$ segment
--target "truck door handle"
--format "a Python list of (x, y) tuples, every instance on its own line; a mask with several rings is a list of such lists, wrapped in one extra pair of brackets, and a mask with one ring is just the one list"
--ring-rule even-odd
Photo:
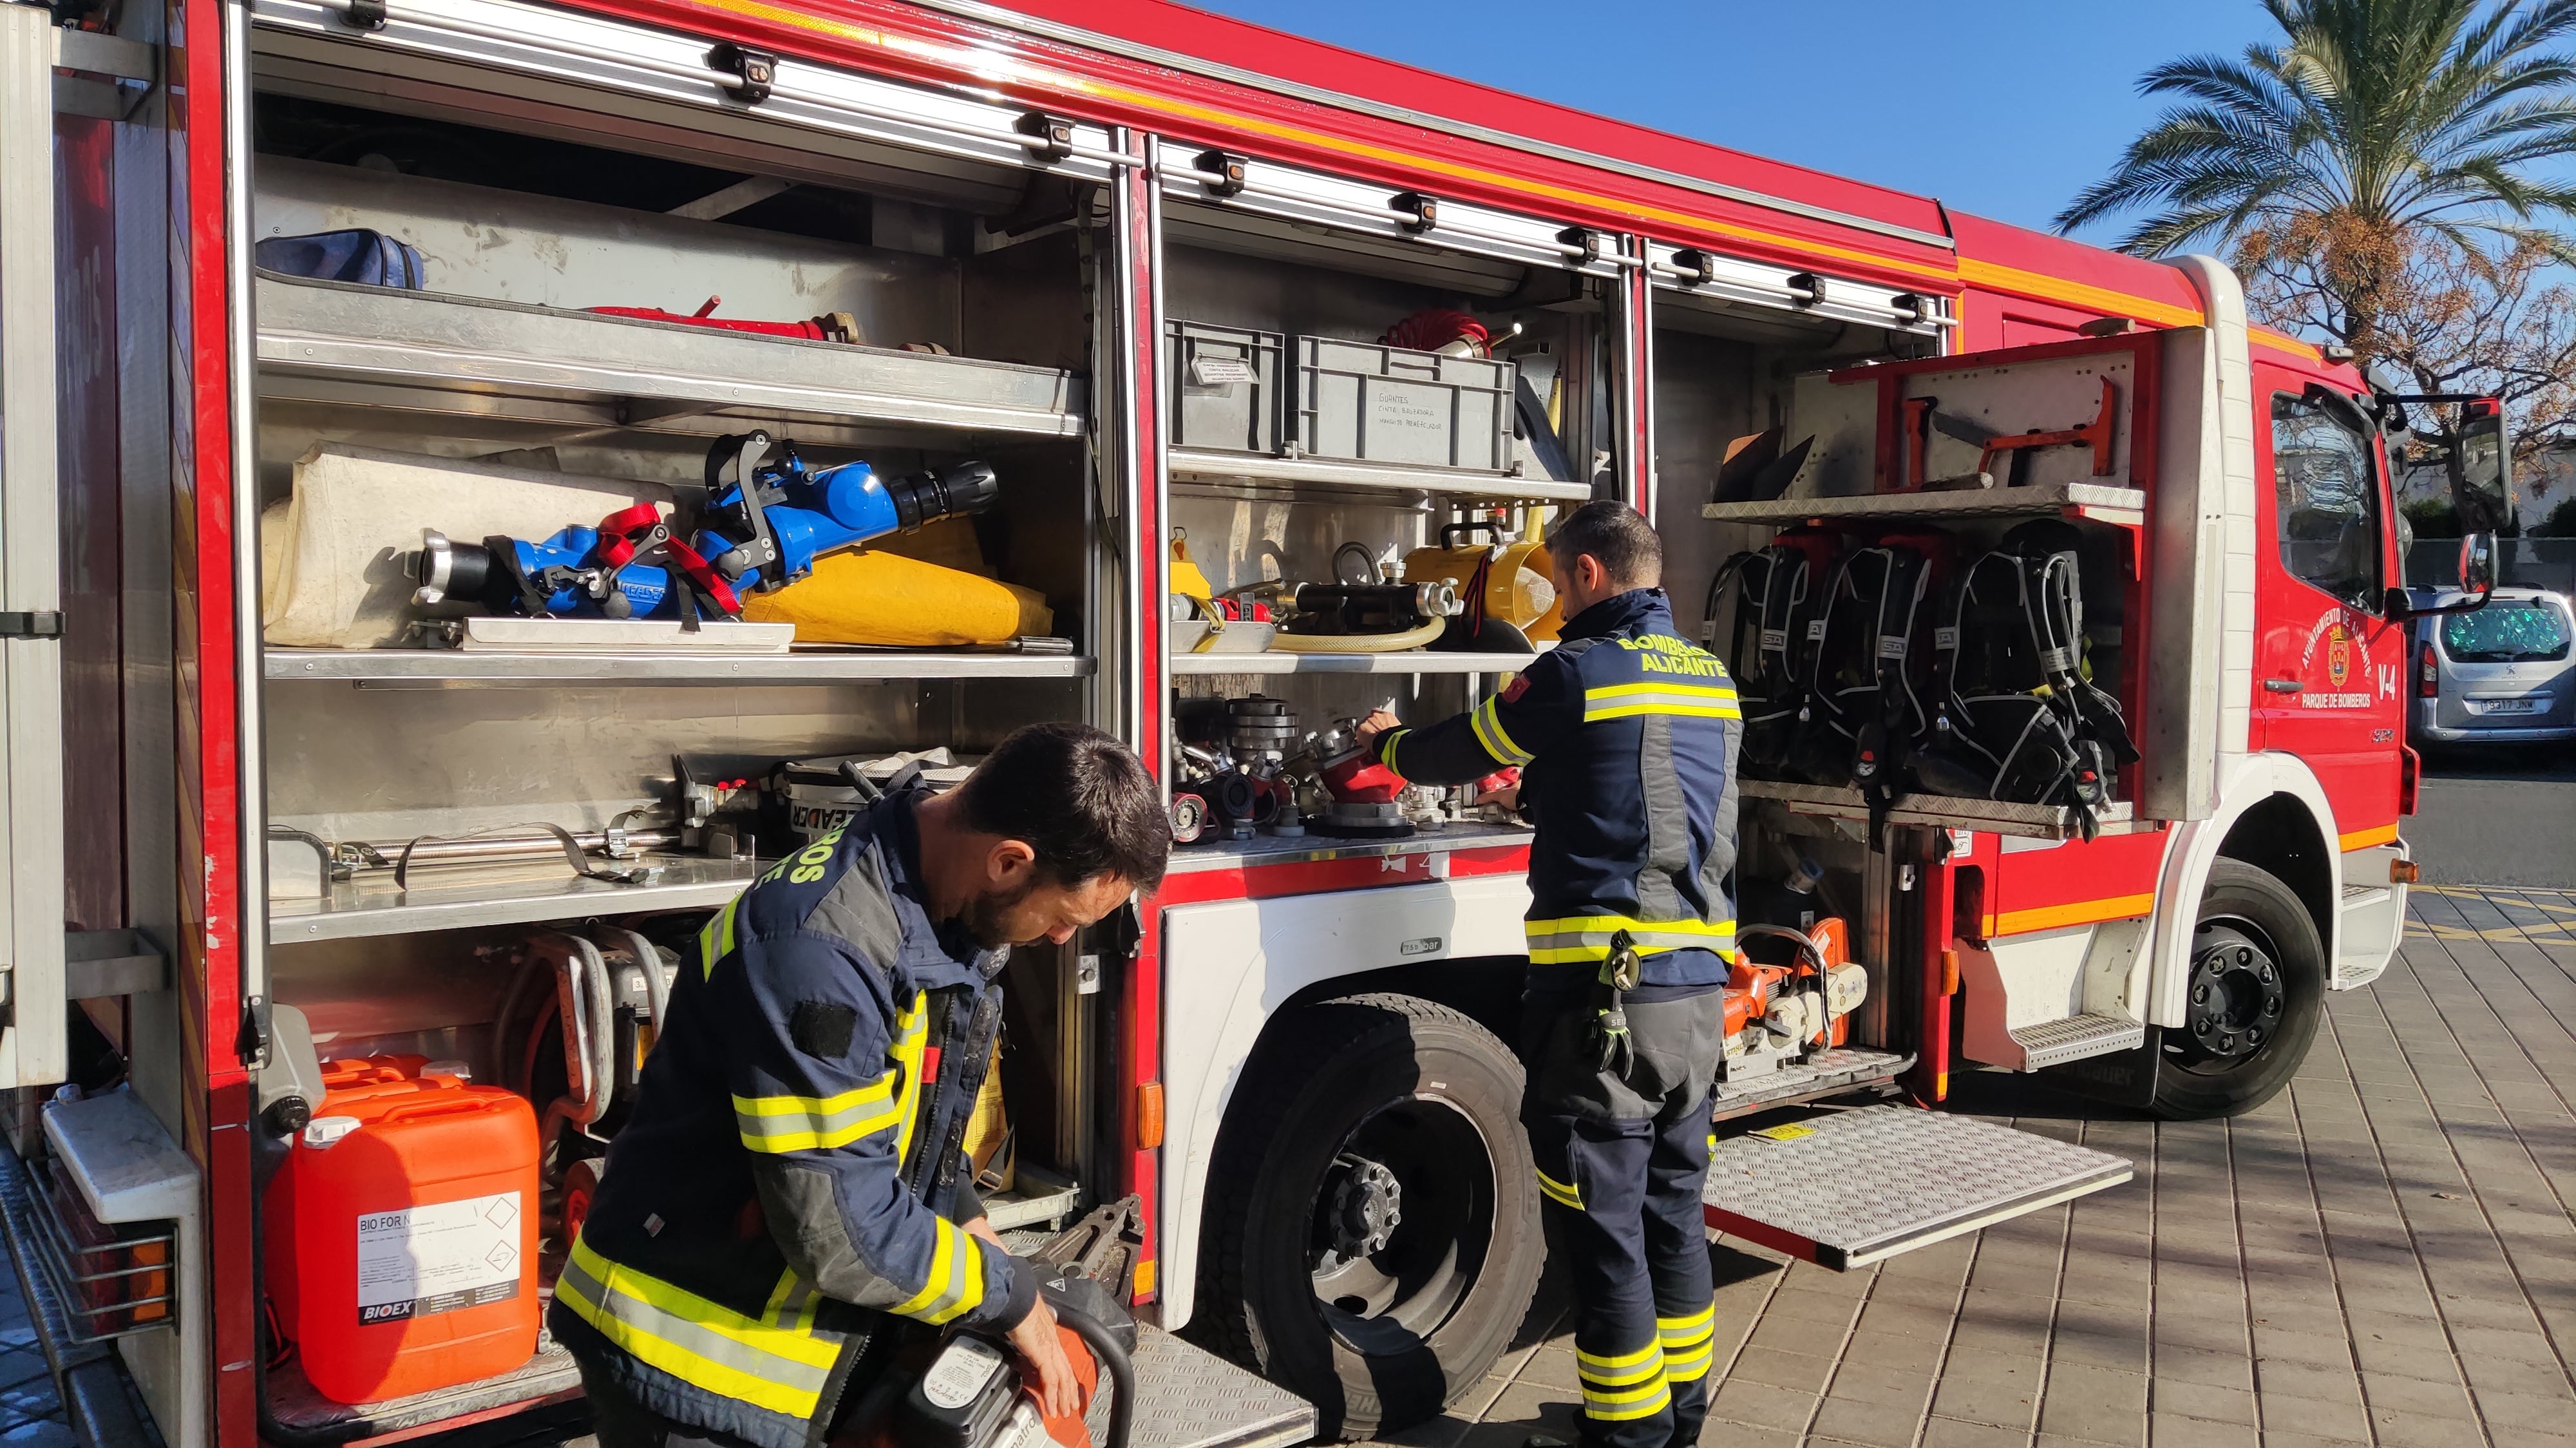
[(2267, 691), (2278, 694), (2290, 695), (2303, 694), (2305, 685), (2300, 680), (2288, 678), (2266, 678), (2263, 685)]

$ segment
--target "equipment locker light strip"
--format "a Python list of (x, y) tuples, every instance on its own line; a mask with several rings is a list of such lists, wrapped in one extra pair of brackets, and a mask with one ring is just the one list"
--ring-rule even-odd
[(1424, 203), (1437, 208), (1429, 217), (1400, 205), (1385, 187), (1267, 161), (1233, 158), (1241, 170), (1240, 180), (1201, 167), (1197, 162), (1161, 170), (1165, 194), (1173, 199), (1228, 208), (1380, 238), (1413, 241), (1431, 247), (1527, 265), (1556, 265), (1593, 275), (1610, 276), (1641, 264), (1641, 259), (1620, 250), (1616, 236), (1603, 235), (1597, 251), (1565, 239), (1566, 224), (1438, 198)]
[[(1401, 231), (1434, 243), (1446, 237), (1464, 237), (1555, 254), (1572, 262), (1598, 261), (1616, 269), (1640, 266), (1640, 258), (1622, 251), (1588, 248), (1563, 240), (1561, 227), (1554, 236), (1544, 235), (1555, 224), (1523, 218), (1509, 218), (1541, 233), (1536, 239), (1499, 226), (1480, 226), (1470, 218), (1481, 215), (1507, 216), (1444, 201), (1435, 221), (1423, 221), (1418, 213), (1390, 202), (1354, 207), (1375, 232), (1391, 221)], [(1237, 182), (1201, 168), (1194, 162), (1189, 171), (1175, 173), (1182, 180), (1194, 179), (1210, 189), (1212, 200), (1231, 200), (1244, 195), (1290, 202), (1322, 204), (1280, 185), (1275, 178), (1291, 169), (1265, 164), (1257, 176), (1249, 163), (1242, 164), (1243, 178)]]
[[(265, 28), (447, 58), (670, 99), (892, 145), (1097, 179), (1136, 160), (1111, 148), (1104, 127), (1075, 123), (1069, 144), (1019, 130), (1026, 109), (867, 77), (782, 56), (775, 60), (763, 99), (743, 100), (744, 76), (716, 66), (699, 38), (505, 0), (413, 0), (387, 9), (383, 25), (366, 30), (349, 21), (353, 0), (250, 0), (254, 20)], [(582, 63), (568, 75), (566, 60)]]
[[(1959, 324), (1949, 313), (1949, 298), (1935, 294), (1910, 292), (1828, 275), (1795, 273), (1786, 267), (1754, 263), (1697, 248), (1698, 267), (1680, 264), (1687, 249), (1649, 243), (1647, 269), (1658, 286), (1689, 295), (1706, 296), (1924, 335), (1936, 335)], [(1814, 275), (1814, 288), (1792, 285), (1792, 277)]]
[(1013, 11), (977, 0), (912, 0), (926, 8), (1171, 69), (1460, 138), (1488, 143), (1543, 157), (1682, 188), (1710, 196), (1946, 250), (1956, 247), (1949, 236), (1639, 163), (1293, 81)]

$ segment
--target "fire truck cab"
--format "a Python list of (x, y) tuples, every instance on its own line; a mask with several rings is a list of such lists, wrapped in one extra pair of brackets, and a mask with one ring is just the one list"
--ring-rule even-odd
[[(1528, 832), (1492, 790), (1408, 791), (1352, 762), (1348, 722), (1384, 705), (1419, 723), (1479, 706), (1553, 640), (1544, 539), (1559, 509), (1617, 497), (1658, 523), (1676, 618), (1731, 667), (1776, 655), (1799, 694), (1740, 778), (1741, 1010), (1715, 1105), (1711, 1227), (1829, 1268), (1851, 1268), (2128, 1180), (2125, 1160), (1936, 1109), (1971, 1068), (2026, 1072), (2175, 1116), (2247, 1110), (2295, 1072), (2329, 991), (2375, 978), (2402, 931), (2415, 760), (2401, 742), (2406, 625), (2383, 405), (2351, 367), (2249, 322), (2237, 279), (2206, 257), (2151, 263), (1951, 212), (1933, 201), (1618, 124), (1163, 3), (946, 0), (177, 0), (149, 5), (0, 5), (0, 659), (8, 880), (0, 1218), (77, 1427), (93, 1443), (384, 1444), (569, 1404), (579, 1375), (541, 1336), (514, 1363), (371, 1399), (307, 1369), (342, 1304), (280, 1265), (305, 1236), (357, 1261), (348, 1341), (411, 1354), (460, 1313), (551, 1293), (679, 965), (713, 912), (912, 763), (945, 782), (1020, 723), (1081, 718), (1129, 739), (1171, 792), (1178, 845), (1162, 890), (1068, 947), (1013, 953), (985, 1203), (1012, 1241), (1115, 1281), (1141, 1314), (1139, 1441), (1250, 1445), (1398, 1428), (1474, 1384), (1518, 1331), (1542, 1270), (1537, 1184), (1517, 1122)], [(947, 594), (894, 599), (912, 644), (724, 644), (758, 623), (658, 624), (603, 608), (626, 561), (563, 576), (594, 605), (434, 606), (458, 551), (707, 508), (751, 436), (798, 460), (909, 476), (988, 466), (991, 506), (872, 545), (969, 588), (1011, 585), (1020, 624), (970, 635)], [(421, 1113), (383, 1094), (437, 1090), (537, 1120), (527, 1187), (456, 1197), (405, 1180), (345, 1221), (304, 1198), (303, 1156)], [(2080, 688), (2103, 747), (2032, 786), (2014, 742), (1960, 753), (1936, 791), (1926, 741), (2006, 705), (2045, 727)], [(2486, 408), (2454, 468), (2464, 517), (2503, 517), (2503, 419)], [(2006, 689), (1980, 646), (2048, 677)], [(2474, 538), (2462, 585), (2492, 586)]]

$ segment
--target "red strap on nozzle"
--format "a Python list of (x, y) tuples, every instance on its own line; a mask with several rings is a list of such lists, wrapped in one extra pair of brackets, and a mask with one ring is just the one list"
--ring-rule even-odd
[[(659, 510), (650, 503), (639, 503), (605, 516), (597, 527), (601, 538), (595, 548), (601, 563), (612, 570), (624, 567), (638, 556), (637, 536), (648, 534), (663, 522)], [(670, 566), (678, 570), (728, 616), (739, 616), (742, 606), (738, 595), (701, 554), (674, 534), (666, 537), (660, 546)]]

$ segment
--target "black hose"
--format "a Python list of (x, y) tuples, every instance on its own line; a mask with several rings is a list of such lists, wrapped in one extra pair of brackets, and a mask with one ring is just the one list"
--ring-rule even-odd
[(1113, 1384), (1112, 1410), (1105, 1448), (1129, 1448), (1135, 1397), (1135, 1377), (1130, 1355), (1105, 1326), (1086, 1313), (1059, 1300), (1050, 1301), (1058, 1321), (1073, 1330), (1091, 1349), (1096, 1360)]

